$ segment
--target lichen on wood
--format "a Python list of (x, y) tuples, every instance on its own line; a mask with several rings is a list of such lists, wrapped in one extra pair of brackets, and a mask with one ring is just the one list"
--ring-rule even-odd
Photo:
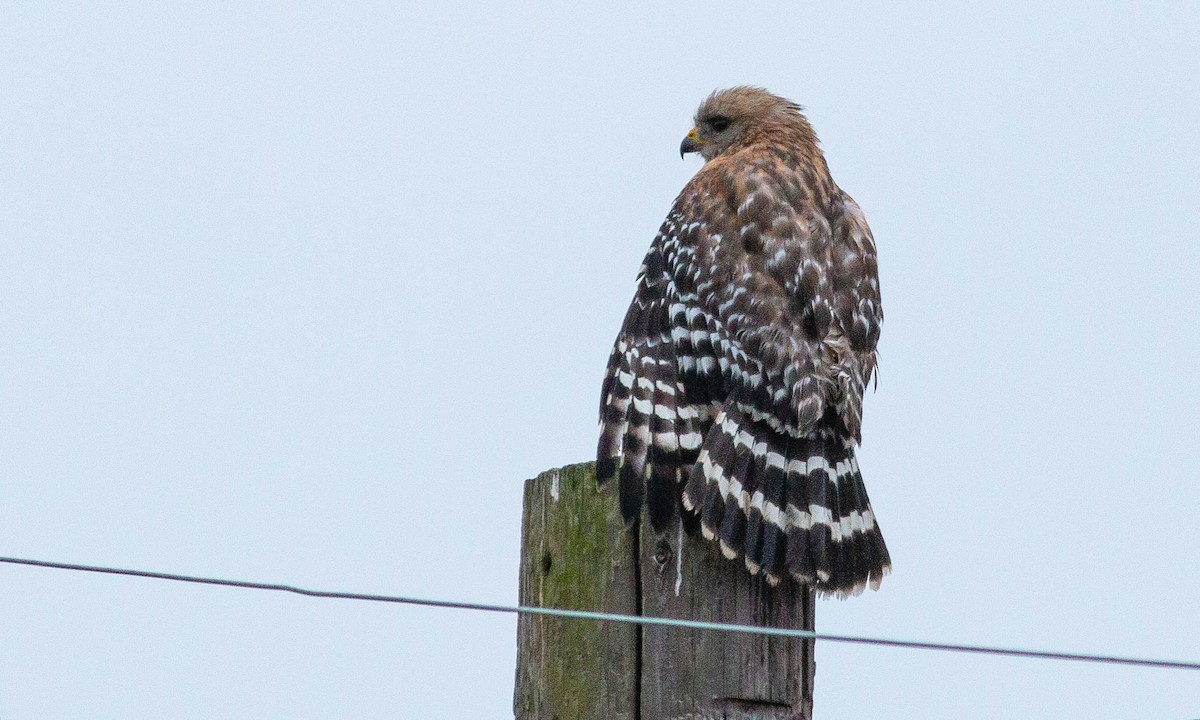
[[(520, 604), (637, 615), (634, 547), (608, 490), (598, 490), (591, 463), (551, 470), (525, 483), (520, 592)], [(515, 717), (541, 720), (636, 719), (637, 626), (522, 615), (518, 623), (519, 656), (514, 704)]]

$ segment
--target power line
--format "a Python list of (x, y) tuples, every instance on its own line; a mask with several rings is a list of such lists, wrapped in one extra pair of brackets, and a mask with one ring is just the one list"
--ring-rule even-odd
[(564, 618), (752, 634), (870, 645), (1066, 661), (1077, 661), (1159, 668), (1200, 671), (1200, 662), (1196, 662), (974, 645), (903, 640), (876, 637), (821, 633), (798, 629), (765, 627), (646, 616), (635, 616), (569, 609), (503, 605), (312, 589), (285, 584), (203, 577), (179, 574), (9, 557), (0, 557), (0, 563), (71, 571), (136, 577), (206, 585), (290, 593), (310, 597), (378, 602), (419, 606), (513, 614), (537, 615)]

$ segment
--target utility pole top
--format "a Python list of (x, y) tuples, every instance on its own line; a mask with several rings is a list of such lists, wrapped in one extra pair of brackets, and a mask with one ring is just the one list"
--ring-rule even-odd
[[(518, 662), (513, 712), (518, 720), (811, 720), (814, 666), (812, 640), (671, 627), (633, 625), (522, 614), (518, 622)], [(715, 545), (682, 532), (678, 522), (658, 535), (645, 524), (626, 529), (611, 487), (597, 488), (592, 462), (548, 471), (525, 483), (519, 604), (724, 623), (814, 630), (814, 595), (809, 588), (787, 581), (775, 588), (719, 555)]]

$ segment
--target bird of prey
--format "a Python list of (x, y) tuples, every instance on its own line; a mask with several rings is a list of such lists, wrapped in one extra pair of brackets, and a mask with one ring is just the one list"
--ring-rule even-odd
[(700, 529), (730, 559), (741, 557), (752, 575), (762, 573), (772, 585), (787, 577), (815, 587), (819, 593), (844, 597), (875, 587), (890, 570), (890, 558), (867, 496), (854, 452), (861, 438), (862, 394), (875, 373), (882, 315), (874, 240), (861, 209), (832, 179), (814, 130), (797, 104), (759, 88), (742, 86), (714, 92), (700, 106), (679, 152), (700, 154), (706, 162), (679, 194), (642, 263), (633, 300), (609, 358), (601, 395), (597, 479), (602, 483), (617, 477), (620, 508), (627, 523), (639, 520), (644, 506), (652, 529), (664, 530), (681, 511), (684, 527)]

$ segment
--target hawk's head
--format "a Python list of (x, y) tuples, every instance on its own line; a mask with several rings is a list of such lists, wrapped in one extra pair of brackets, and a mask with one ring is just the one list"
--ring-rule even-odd
[(732, 149), (740, 149), (760, 142), (777, 143), (805, 142), (815, 144), (816, 138), (799, 105), (787, 99), (775, 95), (762, 88), (745, 86), (714, 91), (700, 106), (694, 118), (695, 125), (680, 145), (681, 158), (685, 153), (698, 152), (708, 161)]

